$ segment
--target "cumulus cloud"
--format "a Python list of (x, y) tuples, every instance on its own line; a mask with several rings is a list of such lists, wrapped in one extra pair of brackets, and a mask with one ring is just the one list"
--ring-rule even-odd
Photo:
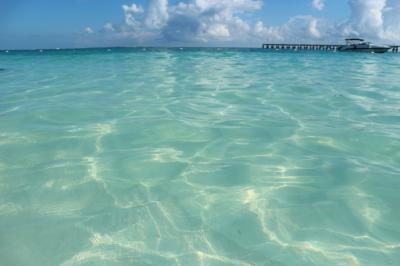
[(108, 22), (103, 26), (103, 30), (107, 32), (115, 32), (116, 30), (115, 26), (110, 22)]
[(352, 12), (352, 20), (351, 22), (354, 29), (362, 33), (367, 33), (377, 35), (381, 34), (384, 19), (383, 15), (383, 11), (386, 6), (386, 0), (351, 0), (349, 1)]
[(145, 18), (145, 25), (149, 28), (154, 29), (158, 29), (164, 26), (168, 20), (169, 16), (168, 7), (168, 0), (150, 0), (149, 3), (147, 14)]
[(378, 40), (393, 41), (400, 41), (400, 1), (395, 1), (395, 6), (389, 6), (386, 0), (349, 0), (349, 4), (351, 9), (351, 18), (344, 27), (343, 34), (362, 36)]
[(264, 26), (263, 22), (258, 22), (255, 26), (255, 33), (258, 39), (264, 39), (271, 42), (279, 41), (284, 42), (319, 42), (324, 42), (330, 40), (329, 35), (332, 30), (332, 26), (324, 20), (313, 17), (314, 16), (297, 16), (290, 18), (288, 22), (284, 23), (283, 25), (272, 27)]
[(137, 20), (137, 14), (140, 14), (144, 12), (142, 7), (138, 5), (134, 4), (130, 5), (132, 6), (127, 5), (123, 5), (122, 7), (124, 14), (124, 19), (125, 25), (134, 30), (136, 30), (141, 26), (141, 22)]
[(90, 27), (86, 27), (84, 31), (89, 34), (95, 33), (94, 32), (94, 30)]
[(137, 5), (133, 3), (131, 6), (127, 5), (123, 5), (122, 8), (125, 13), (133, 13), (131, 14), (139, 13), (143, 13), (143, 8), (139, 5)]
[(325, 1), (323, 0), (313, 0), (312, 3), (312, 7), (317, 10), (322, 11), (324, 9), (325, 5)]
[[(244, 43), (258, 45), (262, 42), (268, 41), (295, 42), (339, 42), (343, 37), (356, 36), (370, 38), (374, 40), (387, 40), (393, 41), (400, 39), (400, 0), (392, 0), (390, 7), (386, 0), (347, 0), (351, 11), (351, 17), (345, 21), (338, 23), (329, 21), (309, 15), (300, 15), (290, 18), (287, 22), (277, 26), (269, 26), (259, 20), (255, 20), (256, 13), (261, 9), (263, 4), (263, 0), (192, 0), (182, 1), (171, 4), (166, 0), (149, 0), (147, 5), (143, 7), (134, 3), (122, 6), (123, 20), (120, 24), (106, 23), (100, 31), (113, 36), (118, 39), (128, 38), (132, 42), (169, 44), (167, 43)], [(312, 0), (312, 7), (322, 11), (325, 7), (325, 0)]]
[(251, 25), (240, 17), (240, 15), (258, 10), (262, 7), (262, 2), (258, 0), (195, 0), (188, 3), (180, 3), (170, 9), (170, 18), (162, 32), (163, 37), (169, 40), (184, 40), (191, 39), (202, 42), (211, 41), (237, 41), (248, 35), (252, 28)]
[(384, 17), (385, 39), (392, 40), (398, 42), (400, 42), (400, 0), (398, 4), (398, 5), (394, 7), (386, 9), (384, 12)]
[(262, 6), (262, 1), (258, 0), (195, 0), (194, 2), (197, 7), (201, 10), (203, 11), (208, 10), (219, 10), (223, 13), (230, 13), (230, 14), (238, 12), (252, 11), (259, 10)]

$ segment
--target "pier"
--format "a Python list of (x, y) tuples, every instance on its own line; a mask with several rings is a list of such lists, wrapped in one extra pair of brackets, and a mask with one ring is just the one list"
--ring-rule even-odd
[(263, 44), (262, 47), (263, 49), (280, 50), (293, 50), (298, 51), (296, 50), (301, 50), (330, 51), (336, 51), (340, 45), (320, 44)]
[[(335, 44), (263, 44), (262, 47), (263, 49), (276, 50), (284, 50), (303, 51), (337, 51), (338, 49), (341, 45)], [(389, 51), (388, 52), (396, 53), (400, 52), (400, 46), (389, 46), (391, 47)]]
[(390, 48), (389, 52), (397, 53), (400, 52), (399, 49), (400, 51), (400, 46), (391, 46), (391, 50)]

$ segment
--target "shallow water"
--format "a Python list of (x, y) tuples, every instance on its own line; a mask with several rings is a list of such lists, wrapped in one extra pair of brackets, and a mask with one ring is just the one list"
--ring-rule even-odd
[(52, 50), (0, 53), (0, 112), (0, 265), (325, 265), (400, 265), (400, 55), (348, 54), (321, 52), (272, 52), (247, 49), (145, 49)]

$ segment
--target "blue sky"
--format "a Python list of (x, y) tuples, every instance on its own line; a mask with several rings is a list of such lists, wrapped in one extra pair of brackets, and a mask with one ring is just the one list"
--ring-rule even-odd
[(363, 36), (388, 42), (396, 42), (400, 31), (400, 0), (223, 0), (74, 0), (0, 0), (0, 48), (8, 49), (70, 47), (151, 45), (162, 46), (187, 45), (192, 46), (256, 46), (265, 41), (286, 41), (333, 42), (347, 36)]

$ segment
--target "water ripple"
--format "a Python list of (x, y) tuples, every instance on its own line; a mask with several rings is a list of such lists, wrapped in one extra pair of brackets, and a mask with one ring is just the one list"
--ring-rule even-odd
[(397, 265), (400, 260), (398, 193), (400, 169), (399, 60), (395, 55), (374, 55), (268, 52), (250, 49), (136, 49), (115, 48), (111, 50), (62, 50), (41, 55), (26, 52), (1, 55), (2, 63), (0, 109), (0, 252), (3, 265), (372, 265)]

